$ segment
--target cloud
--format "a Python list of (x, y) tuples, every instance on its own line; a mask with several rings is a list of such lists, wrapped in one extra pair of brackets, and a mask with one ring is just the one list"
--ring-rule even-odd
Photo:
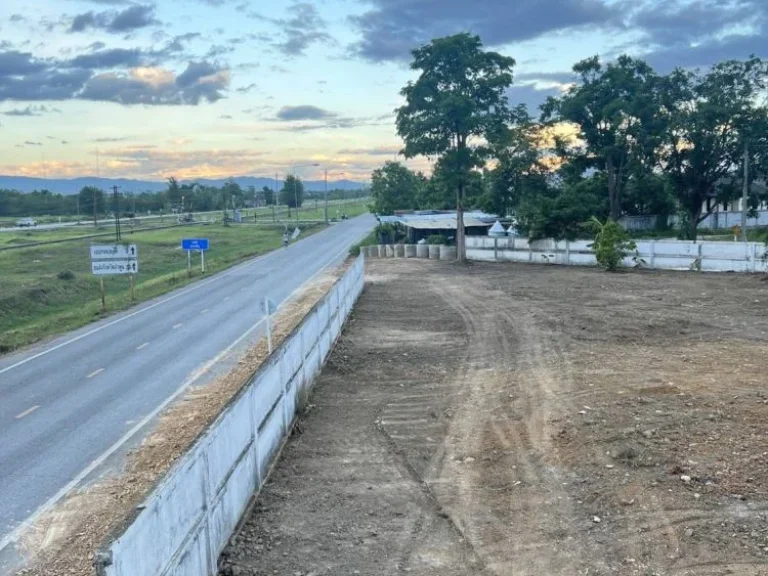
[(631, 11), (627, 19), (627, 26), (642, 31), (644, 36), (641, 48), (644, 58), (660, 72), (665, 73), (678, 66), (688, 68), (705, 67), (726, 59), (746, 59), (752, 54), (765, 55), (768, 51), (768, 4), (762, 0), (732, 0), (725, 2), (718, 0), (694, 0), (683, 5), (667, 4), (661, 6), (648, 2)]
[(318, 107), (310, 105), (302, 105), (298, 106), (285, 106), (280, 109), (276, 116), (278, 120), (285, 121), (316, 120), (323, 120), (336, 117), (336, 114)]
[[(122, 104), (169, 105), (196, 105), (203, 101), (214, 102), (222, 98), (230, 83), (230, 70), (205, 61), (189, 62), (185, 70), (178, 75), (167, 69), (152, 65), (143, 65), (145, 59), (160, 57), (158, 52), (144, 53), (136, 50), (112, 49), (81, 55), (71, 60), (36, 59), (31, 54), (12, 51), (0, 52), (0, 102), (8, 100), (33, 101), (82, 99), (114, 102)], [(116, 68), (128, 68), (125, 72), (113, 70)], [(111, 70), (99, 74), (99, 70)]]
[(347, 148), (339, 150), (337, 154), (344, 155), (356, 155), (379, 156), (391, 156), (400, 152), (403, 146), (378, 146), (380, 147), (368, 148)]
[(224, 115), (220, 115), (219, 118), (220, 119), (226, 120), (230, 120), (234, 118), (230, 115), (226, 114)]
[(11, 23), (17, 23), (22, 21), (26, 19), (20, 14), (12, 14), (9, 19)]
[(101, 138), (96, 138), (92, 140), (93, 142), (106, 143), (111, 143), (123, 141), (128, 140), (128, 137), (99, 137)]
[(196, 105), (203, 101), (215, 102), (223, 98), (222, 91), (229, 86), (230, 78), (228, 69), (220, 69), (207, 62), (191, 62), (183, 73), (177, 76), (163, 68), (135, 68), (124, 74), (111, 72), (93, 76), (85, 85), (78, 97), (85, 100), (109, 101), (129, 105), (135, 104), (156, 105)]
[(255, 83), (251, 83), (251, 84), (237, 88), (236, 91), (240, 93), (248, 93), (252, 91), (257, 89), (257, 85)]
[(523, 84), (519, 85), (514, 85), (508, 89), (507, 94), (509, 100), (510, 106), (515, 106), (519, 104), (525, 104), (531, 114), (535, 116), (538, 111), (540, 106), (545, 103), (548, 97), (554, 97), (562, 95), (562, 90), (556, 87), (540, 88), (534, 85), (528, 84)]
[(41, 142), (31, 141), (26, 141), (25, 140), (24, 145), (31, 146), (42, 146), (42, 144)]
[(61, 111), (55, 108), (44, 106), (46, 105), (30, 105), (22, 109), (12, 109), (1, 113), (4, 115), (14, 117), (28, 117), (41, 116), (47, 113), (61, 113)]
[(478, 34), (487, 46), (497, 46), (534, 38), (549, 32), (561, 31), (591, 25), (601, 25), (615, 18), (618, 13), (603, 0), (532, 0), (522, 1), (475, 0), (471, 2), (464, 0), (368, 0), (372, 8), (361, 15), (352, 17), (352, 22), (362, 34), (362, 40), (352, 47), (352, 52), (367, 60), (375, 62), (407, 59), (411, 50), (433, 38), (466, 31)]
[(93, 69), (109, 69), (121, 67), (136, 67), (142, 64), (146, 56), (140, 49), (126, 49), (116, 48), (118, 49), (101, 50), (88, 54), (83, 54), (76, 57), (69, 62), (70, 66), (74, 68)]
[(69, 29), (70, 33), (82, 32), (90, 28), (99, 29), (115, 33), (124, 33), (151, 26), (159, 23), (154, 17), (155, 6), (151, 5), (134, 4), (120, 11), (95, 12), (91, 11), (76, 15), (72, 20)]
[(299, 56), (304, 55), (306, 50), (314, 44), (323, 43), (333, 43), (331, 36), (326, 32), (327, 24), (319, 14), (314, 5), (308, 2), (295, 2), (287, 9), (288, 17), (280, 19), (270, 18), (251, 12), (249, 16), (256, 19), (266, 21), (277, 27), (281, 31), (282, 41), (272, 42), (273, 46), (285, 55), (292, 56)]

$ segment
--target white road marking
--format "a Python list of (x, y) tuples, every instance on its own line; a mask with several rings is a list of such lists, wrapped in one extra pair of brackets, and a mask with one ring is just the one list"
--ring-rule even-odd
[(87, 378), (90, 379), (94, 377), (104, 371), (104, 368), (100, 368), (96, 370), (89, 374), (88, 374)]
[(121, 317), (57, 345), (42, 351), (4, 368), (0, 369), (0, 375), (27, 363), (101, 331), (107, 328), (155, 308), (159, 306), (189, 293), (197, 290), (213, 282), (217, 281), (256, 263), (264, 259), (282, 253), (275, 250), (232, 268), (206, 280), (195, 283), (192, 286), (155, 303)]
[[(266, 318), (262, 318), (247, 330), (220, 353), (204, 364), (183, 383), (180, 387), (97, 458), (88, 466), (42, 505), (22, 523), (0, 541), (0, 553), (10, 544), (17, 542), (24, 531), (34, 524), (66, 495), (92, 473), (151, 421), (193, 384), (248, 337), (252, 333), (265, 322)], [(321, 273), (330, 264), (350, 249), (346, 246), (329, 260), (314, 274), (278, 304), (278, 308), (300, 291), (303, 287)], [(2, 373), (48, 352), (43, 352), (5, 369)], [(70, 341), (74, 342), (107, 326), (105, 326)], [(363, 234), (349, 245), (351, 245), (363, 238)], [(64, 347), (68, 343), (63, 343), (56, 348)], [(260, 257), (251, 262), (252, 263), (264, 257)], [(134, 315), (145, 310), (134, 312)], [(164, 301), (172, 300), (175, 296)], [(120, 322), (123, 318), (112, 323)], [(202, 282), (202, 286), (209, 282)], [(159, 302), (151, 307), (163, 303)]]
[(14, 418), (18, 420), (21, 419), (27, 416), (36, 410), (41, 406), (37, 405), (36, 405), (32, 407), (19, 414)]
[(175, 330), (183, 326), (183, 323), (178, 323), (172, 326), (174, 327), (171, 327)]
[(136, 350), (141, 350), (149, 345), (149, 342), (145, 342), (137, 347)]

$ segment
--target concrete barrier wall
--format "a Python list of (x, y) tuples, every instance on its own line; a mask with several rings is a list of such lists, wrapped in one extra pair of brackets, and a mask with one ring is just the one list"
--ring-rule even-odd
[(96, 570), (102, 576), (212, 576), (216, 574), (218, 557), (235, 528), (253, 494), (264, 482), (270, 466), (292, 425), (302, 394), (306, 393), (321, 369), (364, 285), (364, 261), (362, 255), (275, 351), (246, 386), (241, 390), (156, 486), (143, 504), (136, 509), (128, 525), (123, 527), (97, 555)]
[[(685, 270), (699, 268), (704, 271), (766, 272), (766, 246), (760, 243), (700, 241), (695, 243), (690, 241), (652, 241), (637, 241), (637, 256), (645, 262), (641, 266), (654, 269)], [(531, 242), (523, 238), (505, 238), (467, 237), (467, 258), (472, 260), (522, 262), (532, 263), (597, 266), (595, 254), (589, 247), (590, 241), (565, 241), (543, 240)], [(633, 254), (624, 259), (624, 265), (630, 267), (636, 264)]]

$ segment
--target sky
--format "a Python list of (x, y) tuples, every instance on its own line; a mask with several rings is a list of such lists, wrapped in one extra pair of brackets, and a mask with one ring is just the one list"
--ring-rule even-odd
[[(574, 79), (569, 69), (579, 60), (596, 55), (607, 61), (623, 53), (644, 58), (662, 73), (678, 66), (703, 68), (726, 58), (768, 57), (768, 0), (759, 0), (141, 0), (1, 0), (0, 5), (0, 174), (58, 178), (92, 175), (159, 180), (172, 176), (182, 179), (285, 175), (293, 170), (303, 178), (320, 179), (327, 168), (330, 179), (368, 180), (372, 170), (397, 157), (402, 145), (394, 127), (394, 111), (402, 102), (398, 91), (416, 75), (408, 68), (410, 51), (435, 37), (466, 31), (480, 35), (486, 47), (516, 58), (515, 83), (509, 94), (510, 104), (525, 103), (534, 111), (548, 96), (560, 94)], [(411, 167), (428, 170), (426, 159), (410, 160)]]

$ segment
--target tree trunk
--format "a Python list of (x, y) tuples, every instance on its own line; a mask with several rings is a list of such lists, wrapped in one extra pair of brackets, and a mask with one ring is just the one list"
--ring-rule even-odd
[(607, 164), (608, 193), (609, 197), (610, 213), (610, 218), (615, 221), (618, 221), (620, 214), (620, 210), (618, 198), (618, 186), (616, 169), (613, 164), (612, 160), (609, 160)]
[(464, 224), (463, 192), (463, 183), (459, 183), (457, 189), (457, 215), (456, 219), (457, 223), (456, 244), (457, 244), (457, 261), (463, 264), (466, 260), (465, 231)]

